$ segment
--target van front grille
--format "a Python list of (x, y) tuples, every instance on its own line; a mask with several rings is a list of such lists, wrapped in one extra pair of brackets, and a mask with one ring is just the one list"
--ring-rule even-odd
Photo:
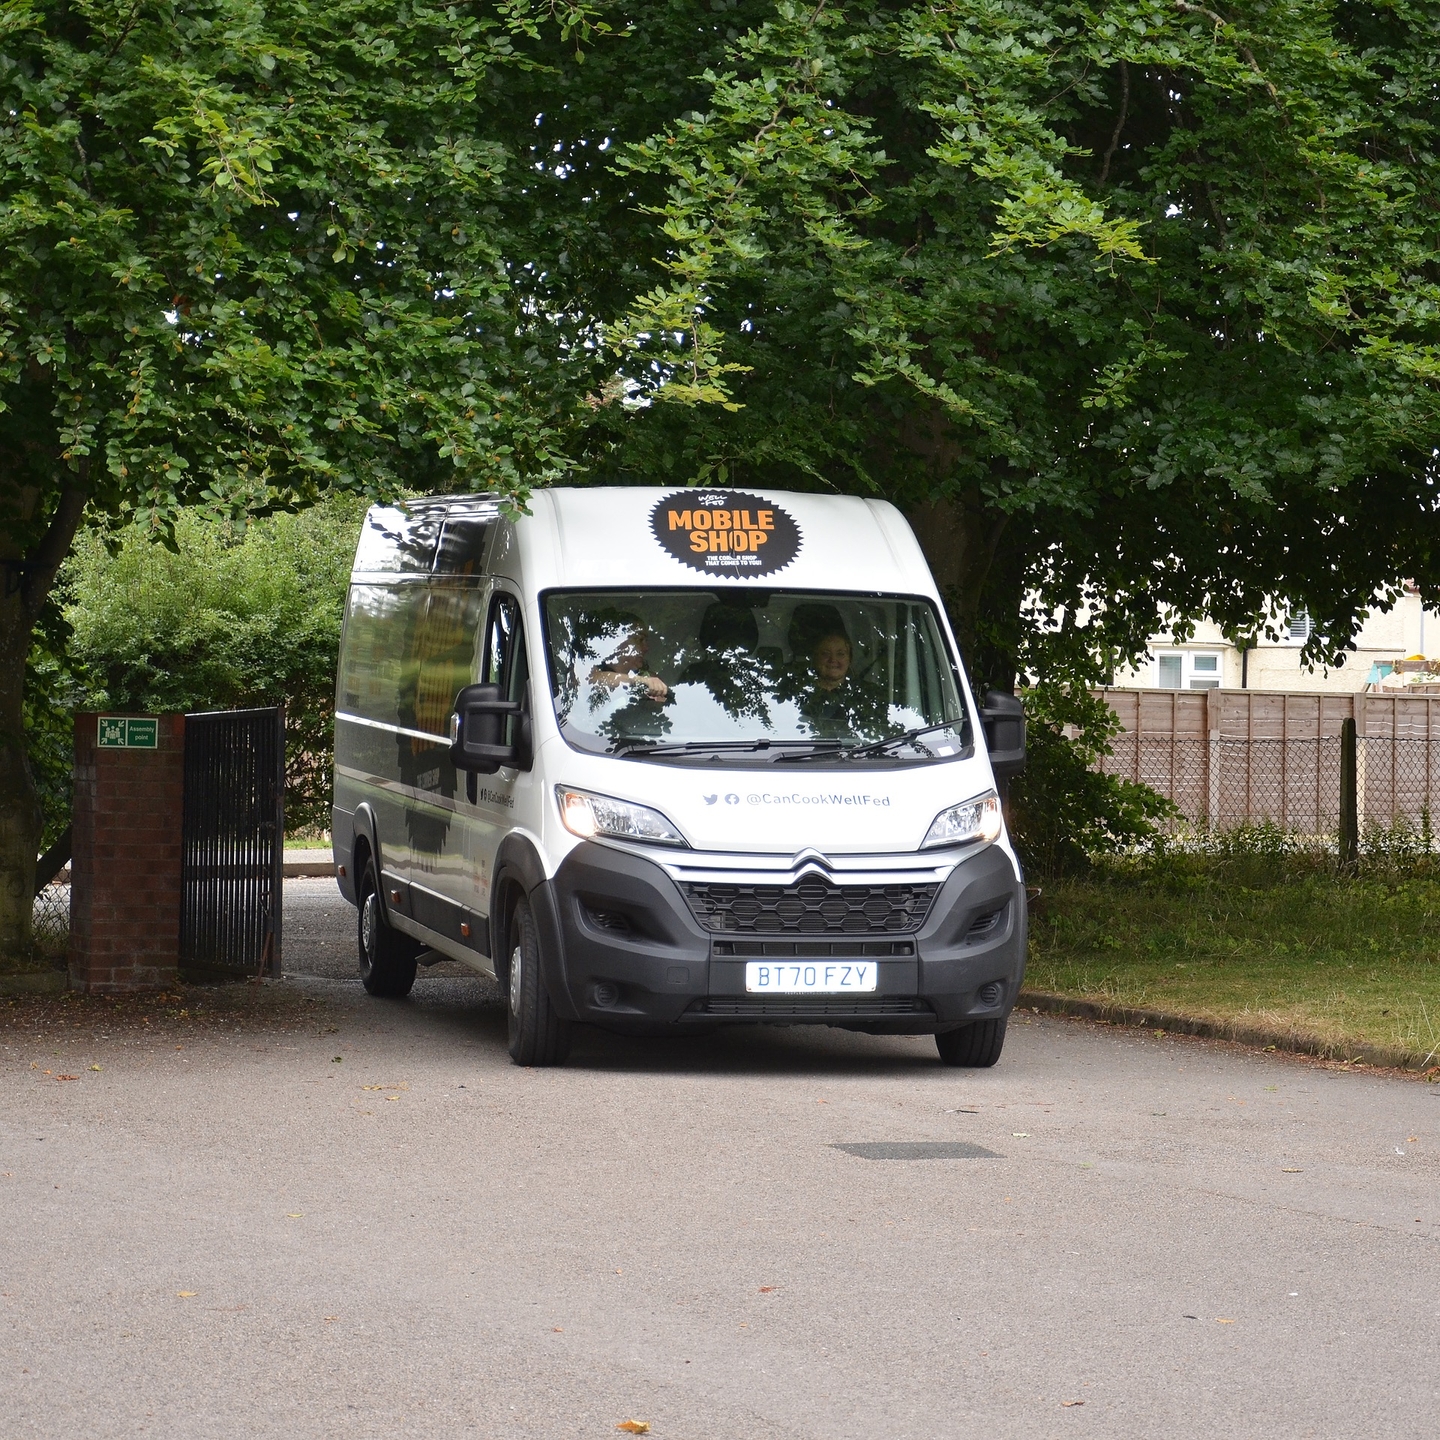
[(807, 876), (790, 885), (689, 883), (681, 886), (692, 911), (702, 927), (713, 933), (756, 934), (912, 934), (922, 926), (938, 889), (939, 884), (859, 885), (836, 886), (818, 876)]

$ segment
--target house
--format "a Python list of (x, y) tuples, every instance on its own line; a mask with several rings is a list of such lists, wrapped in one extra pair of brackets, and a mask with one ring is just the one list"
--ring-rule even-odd
[[(1370, 615), (1355, 638), (1354, 647), (1339, 667), (1307, 669), (1302, 666), (1301, 651), (1312, 630), (1309, 617), (1302, 612), (1288, 617), (1277, 640), (1261, 637), (1242, 651), (1209, 622), (1199, 622), (1190, 638), (1179, 643), (1166, 633), (1151, 637), (1149, 655), (1137, 666), (1116, 672), (1114, 687), (1169, 690), (1246, 689), (1274, 692), (1345, 693), (1411, 691), (1431, 694), (1430, 685), (1440, 689), (1440, 611), (1425, 609), (1415, 588), (1408, 584), (1396, 605)], [(1438, 653), (1427, 662), (1427, 644)]]

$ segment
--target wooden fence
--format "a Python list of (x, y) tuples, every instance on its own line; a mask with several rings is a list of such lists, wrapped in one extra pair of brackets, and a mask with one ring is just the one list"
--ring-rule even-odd
[(1104, 766), (1107, 771), (1148, 784), (1173, 801), (1187, 819), (1226, 828), (1246, 822), (1272, 821), (1286, 828), (1315, 833), (1333, 833), (1339, 814), (1339, 734), (1342, 720), (1354, 717), (1357, 731), (1359, 812), (1364, 826), (1427, 825), (1440, 800), (1440, 696), (1300, 694), (1226, 690), (1188, 691), (1108, 689), (1095, 692), (1111, 706), (1123, 727)]

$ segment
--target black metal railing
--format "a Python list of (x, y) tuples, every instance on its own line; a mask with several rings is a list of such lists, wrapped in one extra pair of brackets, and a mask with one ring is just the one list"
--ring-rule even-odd
[(284, 819), (284, 709), (269, 708), (186, 715), (185, 736), (181, 935), (181, 966), (193, 972), (280, 974)]

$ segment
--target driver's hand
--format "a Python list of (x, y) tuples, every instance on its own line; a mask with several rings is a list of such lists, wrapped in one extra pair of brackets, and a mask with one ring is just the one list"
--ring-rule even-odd
[(658, 676), (648, 675), (649, 676), (638, 677), (639, 683), (643, 684), (650, 699), (662, 702), (666, 700), (669, 694), (667, 685)]

